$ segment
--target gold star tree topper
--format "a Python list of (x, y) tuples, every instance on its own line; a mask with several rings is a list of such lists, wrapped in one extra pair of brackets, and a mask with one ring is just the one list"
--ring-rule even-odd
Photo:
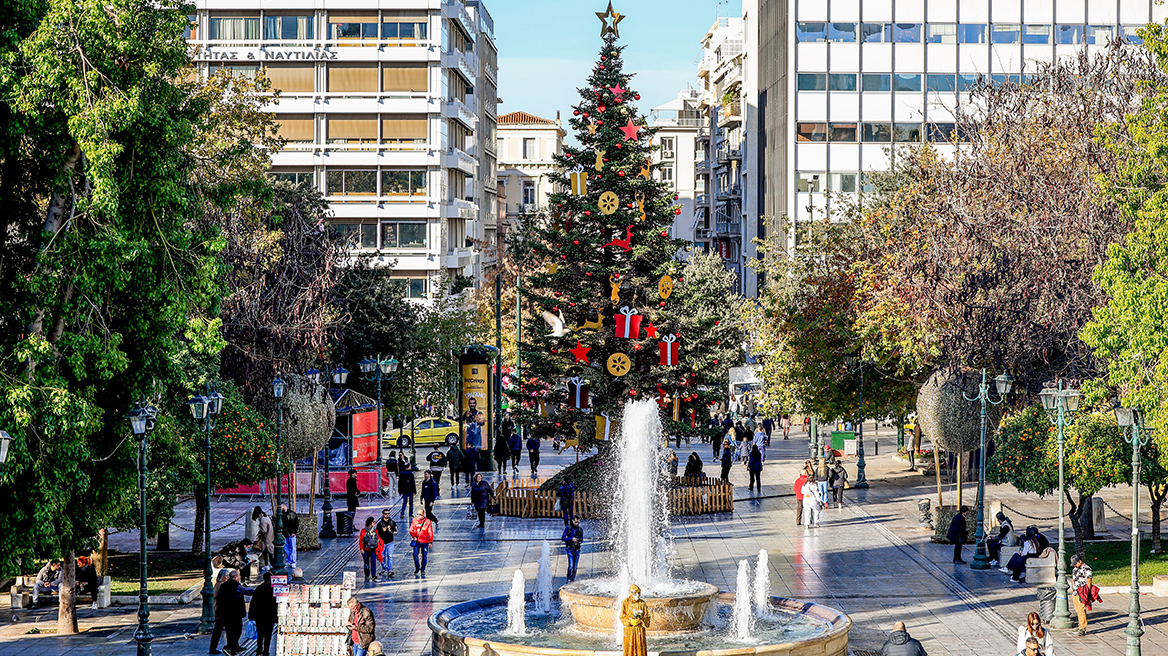
[(621, 14), (614, 12), (610, 1), (608, 4), (606, 12), (595, 12), (602, 23), (601, 34), (600, 32), (601, 39), (611, 32), (617, 38), (619, 38), (619, 32), (618, 28), (619, 22), (625, 17)]

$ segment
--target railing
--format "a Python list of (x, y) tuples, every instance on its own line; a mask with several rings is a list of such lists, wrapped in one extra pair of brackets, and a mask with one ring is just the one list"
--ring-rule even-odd
[(726, 103), (722, 104), (719, 113), (719, 126), (727, 122), (741, 120), (741, 107), (739, 99)]
[[(668, 490), (671, 514), (676, 516), (695, 515), (725, 512), (733, 512), (733, 487), (729, 482), (711, 478), (695, 479), (674, 478), (674, 486)], [(562, 518), (562, 511), (555, 510), (559, 499), (556, 490), (546, 491), (539, 489), (548, 479), (521, 479), (513, 481), (502, 481), (494, 488), (501, 515), (524, 518)], [(574, 498), (573, 509), (575, 516), (585, 519), (601, 519), (607, 517), (604, 511), (609, 496), (578, 491)]]
[(741, 234), (741, 222), (716, 222), (716, 232), (719, 234)]

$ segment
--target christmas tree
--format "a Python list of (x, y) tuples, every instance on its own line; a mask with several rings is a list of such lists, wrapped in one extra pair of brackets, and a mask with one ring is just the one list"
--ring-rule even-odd
[(526, 269), (538, 272), (523, 279), (523, 339), (520, 344), (521, 366), (507, 391), (516, 421), (542, 438), (556, 433), (585, 450), (619, 434), (617, 424), (626, 401), (649, 398), (659, 401), (668, 435), (697, 434), (709, 418), (708, 404), (726, 397), (727, 368), (741, 359), (740, 302), (728, 286), (734, 275), (706, 257), (704, 267), (678, 259), (689, 243), (670, 237), (677, 199), (665, 183), (653, 179), (651, 130), (632, 102), (641, 98), (630, 86), (632, 75), (624, 72), (616, 25), (623, 17), (609, 9), (601, 14), (603, 46), (569, 122), (580, 142), (556, 158), (559, 171), (550, 176), (560, 190), (549, 197), (549, 213), (526, 217), (512, 245), (513, 255)]

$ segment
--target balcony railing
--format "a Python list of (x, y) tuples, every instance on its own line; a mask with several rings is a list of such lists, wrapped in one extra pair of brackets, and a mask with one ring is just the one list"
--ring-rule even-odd
[(741, 235), (741, 222), (720, 222), (716, 222), (716, 233), (720, 235)]
[(719, 113), (719, 127), (732, 123), (741, 122), (741, 104), (739, 100), (735, 100), (728, 103), (722, 104)]

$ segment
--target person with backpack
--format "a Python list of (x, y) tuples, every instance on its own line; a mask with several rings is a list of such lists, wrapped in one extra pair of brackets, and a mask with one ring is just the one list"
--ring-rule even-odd
[(362, 557), (364, 568), (364, 579), (377, 581), (377, 563), (381, 558), (384, 545), (378, 533), (374, 528), (374, 518), (371, 516), (366, 518), (364, 527), (359, 533), (358, 544)]
[(393, 566), (394, 542), (398, 527), (391, 517), (391, 511), (383, 508), (380, 520), (376, 523), (375, 528), (383, 544), (383, 547), (381, 559), (383, 571), (383, 577), (387, 579), (394, 576)]
[(428, 557), (428, 550), (434, 541), (434, 524), (427, 516), (424, 510), (420, 510), (410, 526), (409, 531), (412, 538), (413, 555), (415, 566), (414, 574), (424, 576)]
[(435, 444), (431, 453), (427, 455), (426, 459), (429, 464), (429, 472), (434, 480), (436, 485), (440, 483), (441, 476), (447, 465), (447, 458), (439, 449), (439, 445)]

